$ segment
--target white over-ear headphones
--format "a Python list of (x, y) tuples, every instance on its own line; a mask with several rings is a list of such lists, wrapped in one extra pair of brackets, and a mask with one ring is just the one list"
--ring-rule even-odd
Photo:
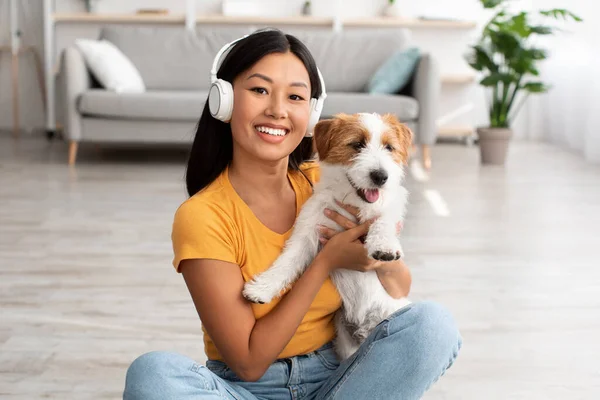
[[(217, 73), (222, 61), (226, 55), (234, 46), (237, 42), (247, 37), (248, 34), (227, 44), (221, 48), (215, 57), (210, 73), (211, 84), (208, 99), (210, 112), (213, 117), (224, 122), (229, 122), (231, 118), (233, 109), (233, 89), (231, 83), (222, 79), (217, 79)], [(321, 96), (318, 98), (311, 98), (309, 120), (305, 136), (310, 138), (313, 134), (313, 129), (318, 122), (322, 111), (325, 98), (327, 97), (324, 80), (318, 67), (317, 70), (321, 86)]]

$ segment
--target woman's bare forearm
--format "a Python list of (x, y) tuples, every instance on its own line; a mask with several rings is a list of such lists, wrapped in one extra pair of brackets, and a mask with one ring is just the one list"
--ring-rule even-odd
[(390, 296), (397, 299), (399, 298), (408, 296), (411, 287), (412, 281), (410, 270), (402, 260), (385, 262), (384, 265), (376, 270), (379, 280), (386, 291)]
[(285, 295), (274, 309), (255, 323), (249, 338), (249, 363), (245, 369), (246, 380), (256, 380), (260, 378), (281, 352), (292, 338), (314, 299), (329, 275), (329, 267), (325, 261), (317, 256), (313, 262), (295, 283), (290, 291)]

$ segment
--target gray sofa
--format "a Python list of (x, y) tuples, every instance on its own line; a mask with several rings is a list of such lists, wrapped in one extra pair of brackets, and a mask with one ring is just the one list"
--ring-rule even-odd
[[(68, 47), (62, 52), (61, 64), (63, 135), (70, 144), (69, 163), (74, 164), (79, 142), (106, 142), (187, 143), (193, 140), (195, 127), (205, 103), (210, 82), (209, 71), (215, 54), (225, 43), (254, 30), (256, 26), (223, 26), (199, 27), (194, 34), (179, 27), (105, 26), (101, 31), (101, 37), (113, 43), (130, 58), (141, 74), (147, 90), (140, 94), (116, 93), (99, 88), (86, 66), (82, 55), (75, 46)], [(294, 34), (310, 49), (325, 79), (328, 95), (324, 105), (322, 119), (341, 112), (349, 113), (364, 112), (393, 113), (414, 130), (416, 142), (422, 146), (423, 161), (426, 167), (430, 164), (428, 147), (436, 142), (435, 120), (440, 86), (438, 71), (430, 54), (423, 55), (410, 84), (400, 93), (392, 95), (375, 95), (365, 92), (365, 88), (372, 75), (393, 52), (407, 46), (405, 30), (395, 28), (333, 31), (329, 29), (302, 29), (295, 27), (284, 31)]]

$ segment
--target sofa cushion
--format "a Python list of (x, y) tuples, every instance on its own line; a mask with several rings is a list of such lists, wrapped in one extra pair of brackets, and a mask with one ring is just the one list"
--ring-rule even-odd
[(148, 91), (144, 93), (123, 93), (119, 94), (110, 91), (98, 89), (92, 89), (82, 94), (79, 99), (78, 108), (83, 115), (108, 117), (109, 118), (163, 120), (193, 121), (200, 118), (208, 93), (204, 91)]
[(122, 51), (132, 62), (141, 74), (147, 89), (166, 90), (208, 90), (210, 83), (209, 73), (215, 56), (221, 47), (225, 44), (252, 31), (252, 27), (224, 27), (198, 28), (195, 33), (176, 27), (150, 27), (115, 25), (103, 27), (100, 37), (109, 41)]
[(376, 72), (370, 80), (368, 84), (367, 91), (370, 93), (395, 94), (403, 90), (410, 81), (419, 62), (420, 56), (419, 49), (415, 47), (395, 52)]
[(358, 93), (343, 93), (336, 92), (329, 93), (324, 105), (322, 116), (326, 117), (330, 117), (338, 113), (345, 113), (374, 112), (382, 114), (389, 113), (395, 114), (401, 121), (408, 121), (418, 119), (419, 107), (417, 100), (412, 97), (397, 95)]
[(355, 29), (338, 32), (330, 30), (296, 30), (292, 28), (285, 31), (298, 37), (309, 49), (324, 77), (328, 92), (365, 92), (369, 81), (381, 65), (394, 53), (408, 46), (408, 34), (406, 30), (401, 28), (371, 29)]
[(75, 43), (81, 52), (88, 67), (94, 76), (105, 89), (114, 91), (120, 93), (141, 93), (145, 91), (144, 83), (139, 73), (136, 68), (126, 56), (115, 46), (111, 42), (104, 40), (76, 39)]

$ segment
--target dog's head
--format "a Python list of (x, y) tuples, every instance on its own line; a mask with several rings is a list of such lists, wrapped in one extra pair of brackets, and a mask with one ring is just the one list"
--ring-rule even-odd
[(397, 118), (389, 113), (384, 115), (365, 113), (358, 114), (338, 114), (334, 118), (320, 121), (316, 126), (314, 132), (315, 145), (320, 161), (332, 165), (342, 166), (348, 179), (360, 198), (369, 203), (374, 203), (380, 198), (380, 194), (392, 185), (396, 187), (400, 186), (404, 177), (404, 170), (403, 166), (407, 164), (412, 140), (412, 132), (407, 126), (399, 122)]

